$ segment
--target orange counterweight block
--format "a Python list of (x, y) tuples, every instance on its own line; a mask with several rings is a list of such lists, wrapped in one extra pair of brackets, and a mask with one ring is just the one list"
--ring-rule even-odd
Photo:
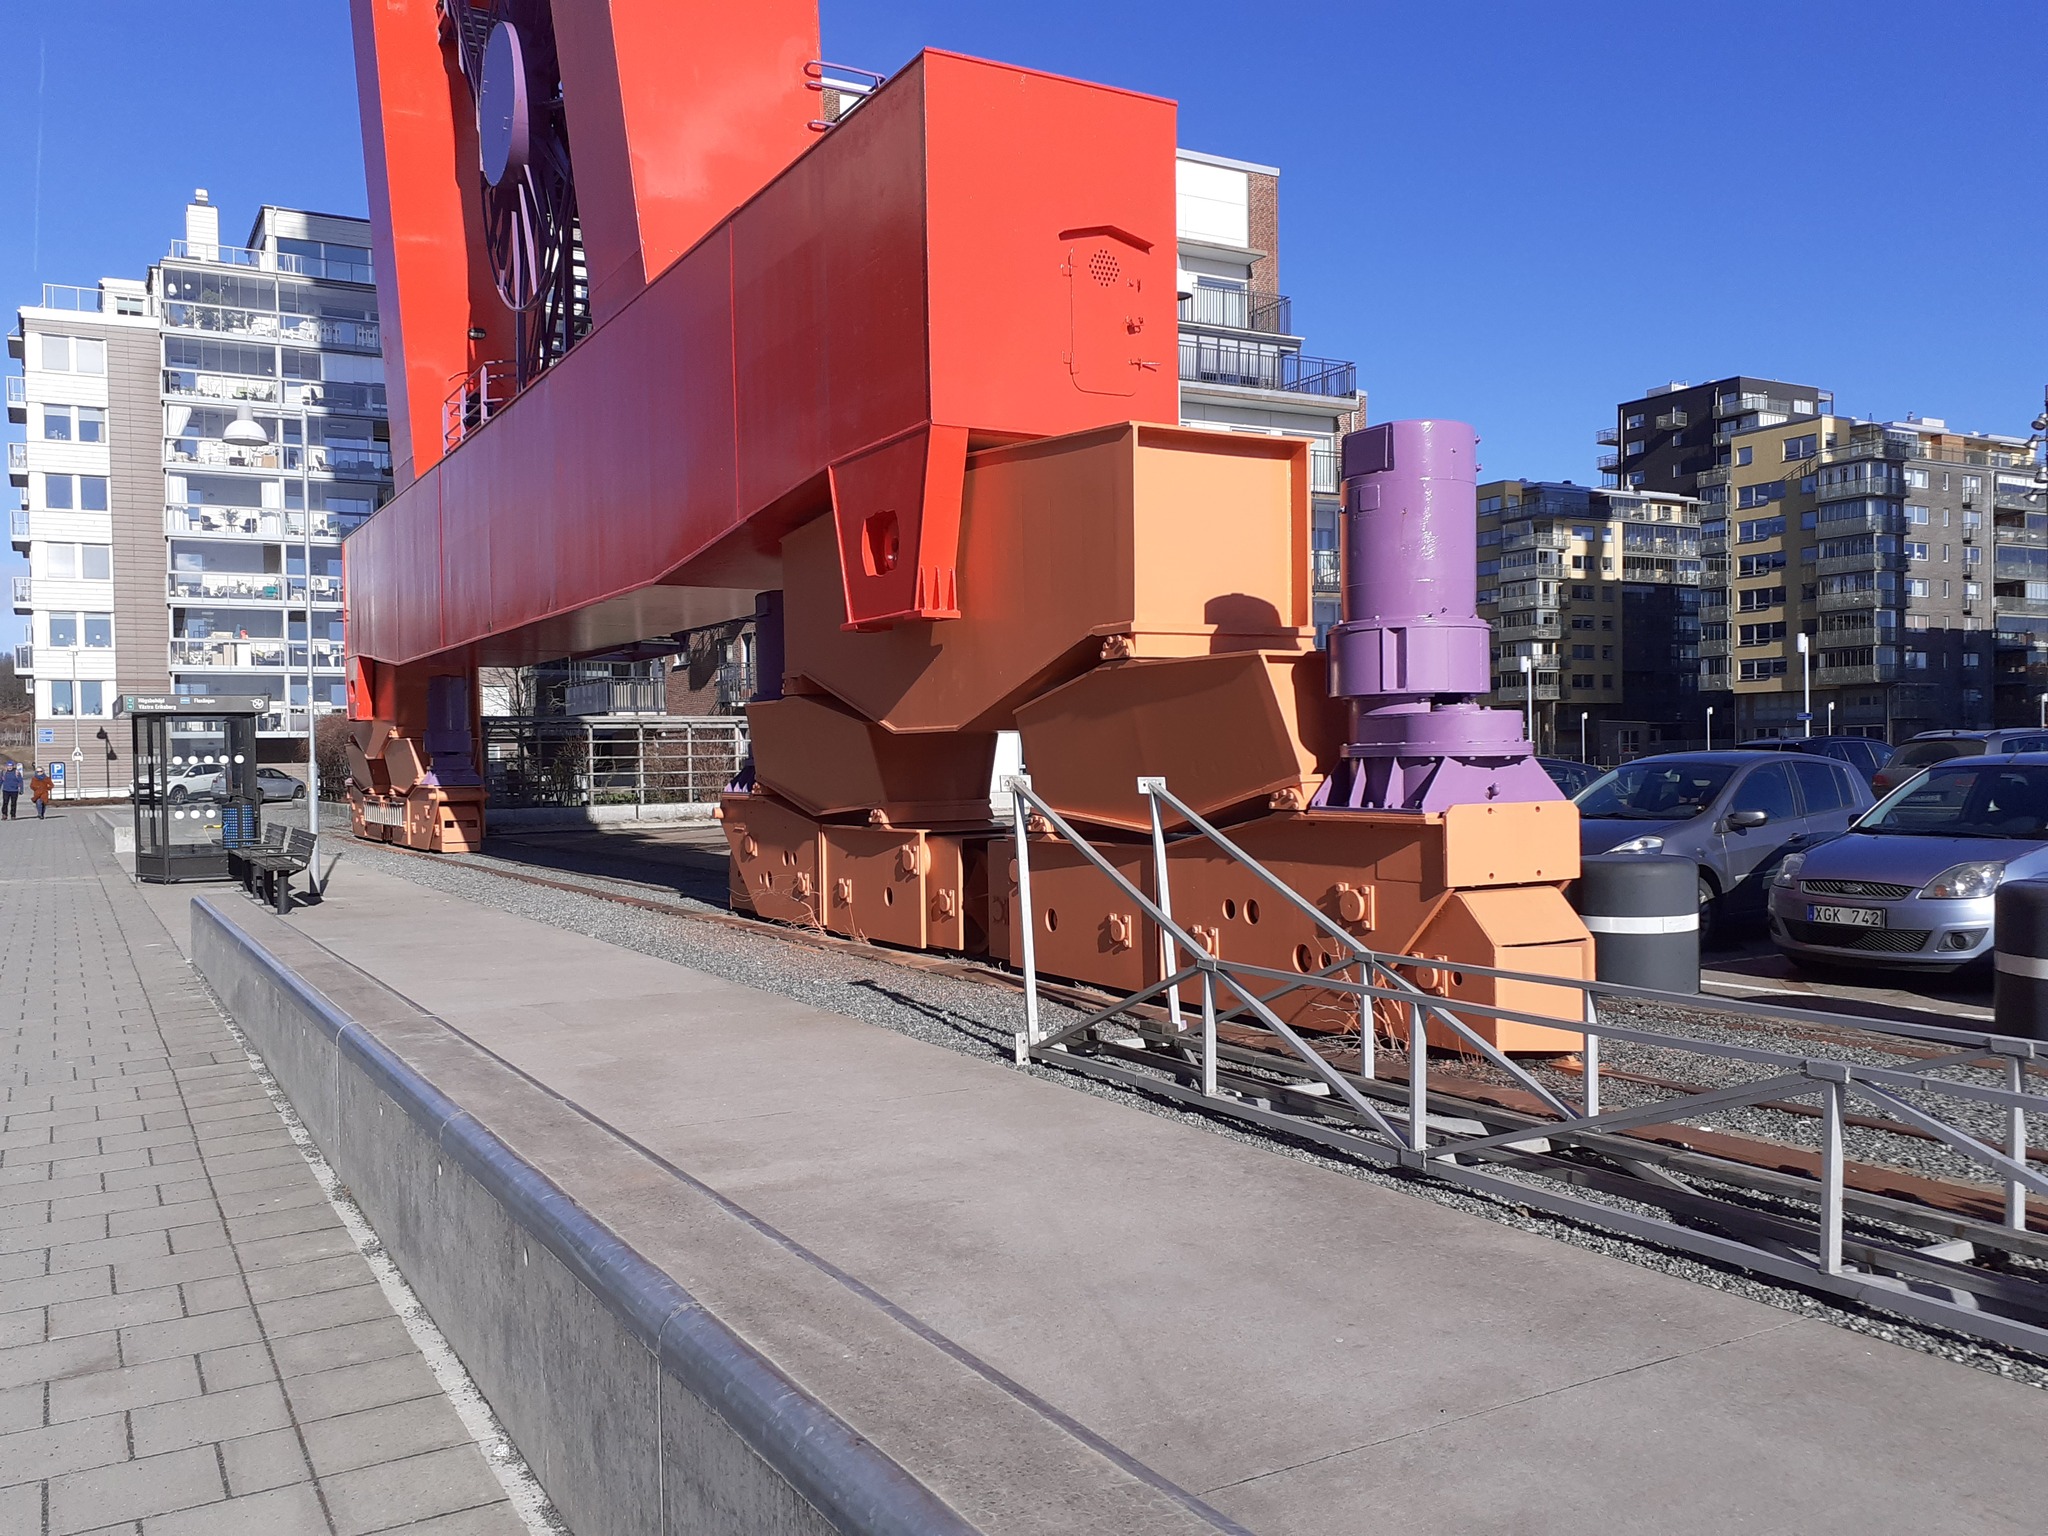
[[(1431, 995), (1560, 1020), (1561, 1027), (1461, 1013), (1462, 1022), (1500, 1050), (1553, 1053), (1578, 1049), (1582, 1002), (1577, 988), (1467, 974), (1464, 965), (1576, 980), (1593, 979), (1593, 942), (1562, 892), (1579, 868), (1577, 812), (1568, 802), (1456, 806), (1440, 813), (1316, 811), (1276, 814), (1228, 829), (1230, 838), (1280, 880), (1377, 953), (1416, 955), (1407, 977)], [(1133, 993), (1163, 976), (1159, 931), (1129, 898), (1062, 841), (1044, 837), (1032, 843), (1032, 874), (1037, 966), (1047, 973)], [(1342, 959), (1342, 947), (1264, 882), (1199, 836), (1168, 845), (1173, 918), (1213, 955), (1305, 976)], [(1327, 989), (1276, 983), (1258, 990), (1280, 1017), (1300, 1028), (1346, 1033), (1359, 1027), (1357, 1001)], [(1150, 896), (1155, 890), (1149, 841), (1096, 845), (1127, 880)], [(1378, 1006), (1381, 1033), (1405, 1040), (1408, 1025), (1401, 1004)], [(1014, 907), (1017, 887), (1013, 854), (1003, 862), (998, 894)], [(1021, 939), (1007, 922), (1000, 957), (1021, 966)], [(1466, 1045), (1447, 1025), (1431, 1024), (1431, 1044), (1454, 1049)], [(1242, 1000), (1225, 987), (1218, 1005), (1236, 1007)]]
[(473, 852), (481, 850), (486, 792), (482, 786), (442, 786), (421, 781), (427, 774), (414, 741), (396, 733), (389, 721), (354, 721), (346, 748), (350, 768), (349, 799), (353, 832), (357, 837), (432, 852)]

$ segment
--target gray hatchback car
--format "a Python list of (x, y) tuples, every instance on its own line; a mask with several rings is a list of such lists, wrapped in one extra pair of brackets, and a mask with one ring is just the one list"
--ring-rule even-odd
[(1911, 777), (1856, 823), (1846, 835), (1782, 859), (1770, 893), (1770, 931), (1780, 951), (1798, 963), (1950, 970), (1988, 958), (1995, 949), (1995, 894), (2004, 880), (2048, 877), (2048, 752), (2006, 757), (1975, 753), (1935, 762)]
[(1778, 857), (1791, 845), (1838, 835), (1873, 802), (1868, 787), (1855, 769), (1828, 758), (1772, 751), (1727, 751), (1662, 755), (1638, 759), (1608, 773), (1574, 798), (1581, 814), (1582, 853), (1663, 854), (1691, 859), (1699, 869), (1699, 900), (1704, 921), (1759, 908)]

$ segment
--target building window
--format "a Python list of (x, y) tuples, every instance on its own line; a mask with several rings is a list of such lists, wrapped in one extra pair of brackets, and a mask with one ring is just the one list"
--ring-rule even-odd
[(54, 649), (68, 649), (76, 647), (78, 640), (78, 619), (76, 614), (51, 612), (47, 617), (48, 644)]
[(1910, 670), (1927, 670), (1929, 653), (1923, 650), (1907, 649), (1904, 653), (1904, 666)]
[(1744, 681), (1758, 681), (1786, 674), (1787, 662), (1783, 657), (1742, 660), (1740, 667), (1740, 678)]
[(1601, 686), (1605, 689), (1611, 689), (1614, 685), (1612, 674), (1601, 674)]
[(85, 679), (78, 682), (78, 701), (79, 713), (86, 716), (100, 716), (104, 714), (104, 684), (101, 680)]
[(1963, 563), (1967, 565), (1975, 565), (1981, 562), (1983, 552), (1981, 547), (1972, 545), (1964, 547), (1963, 554)]
[(105, 342), (95, 338), (76, 338), (46, 334), (41, 337), (41, 366), (48, 371), (98, 375), (105, 373)]
[(1909, 467), (1904, 470), (1905, 484), (1910, 488), (1923, 490), (1929, 488), (1929, 475), (1925, 469)]
[(1908, 578), (1904, 585), (1907, 596), (1923, 598), (1930, 596), (1928, 579), (1923, 578)]
[(1631, 431), (1641, 429), (1645, 422), (1645, 416), (1640, 413), (1629, 415), (1626, 419), (1626, 429)]
[(1905, 515), (1907, 523), (1919, 526), (1927, 526), (1930, 520), (1929, 515), (1929, 510), (1926, 506), (1908, 503), (1905, 508)]
[(84, 643), (89, 648), (112, 648), (112, 615), (89, 613), (83, 616)]
[(43, 507), (52, 510), (73, 510), (75, 503), (75, 476), (46, 474), (43, 476), (44, 494)]
[(1750, 466), (1753, 461), (1753, 449), (1748, 446), (1743, 446), (1736, 449), (1734, 462), (1738, 466)]
[(111, 580), (111, 545), (86, 544), (80, 546), (80, 575), (82, 579), (96, 581)]
[(1749, 589), (1738, 592), (1737, 612), (1755, 612), (1782, 605), (1785, 600), (1786, 588), (1782, 586)]
[(1785, 440), (1783, 456), (1786, 461), (1804, 460), (1814, 457), (1818, 451), (1818, 443), (1817, 434), (1805, 435)]
[(1738, 644), (1743, 647), (1754, 647), (1783, 641), (1786, 633), (1786, 623), (1780, 621), (1739, 626)]
[(1981, 656), (1975, 652), (1965, 652), (1962, 657), (1962, 666), (1966, 669), (1978, 668), (1981, 663)]
[(78, 505), (80, 510), (91, 511), (106, 511), (109, 507), (109, 479), (104, 476), (82, 475), (79, 479)]
[(1929, 545), (1924, 542), (1909, 542), (1904, 543), (1904, 551), (1909, 559), (1925, 561), (1929, 558)]
[(1982, 495), (1982, 476), (1964, 474), (1962, 478), (1962, 493), (1965, 499), (1974, 499)]

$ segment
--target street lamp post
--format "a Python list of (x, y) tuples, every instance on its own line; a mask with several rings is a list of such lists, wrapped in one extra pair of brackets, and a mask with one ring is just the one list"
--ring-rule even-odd
[(1714, 706), (1708, 705), (1706, 709), (1706, 751), (1712, 752), (1712, 739), (1713, 719), (1715, 711)]
[(2048, 729), (2048, 693), (2044, 693), (2040, 699), (2040, 721), (2042, 729)]
[(1827, 727), (1826, 734), (1830, 736), (1834, 735), (1833, 719), (1837, 701), (1831, 700), (1827, 704)]
[(1582, 763), (1588, 761), (1587, 750), (1587, 731), (1589, 715), (1589, 711), (1581, 710), (1581, 755), (1580, 759)]
[(1804, 735), (1810, 739), (1812, 735), (1811, 684), (1811, 655), (1808, 635), (1802, 631), (1796, 638), (1797, 649), (1802, 659), (1802, 682)]
[(1535, 675), (1533, 658), (1527, 655), (1523, 655), (1518, 658), (1520, 668), (1525, 678), (1525, 687), (1526, 733), (1533, 751), (1535, 747)]

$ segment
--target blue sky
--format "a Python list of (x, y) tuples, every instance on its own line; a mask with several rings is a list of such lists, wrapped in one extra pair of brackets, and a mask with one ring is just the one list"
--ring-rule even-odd
[[(1617, 400), (1659, 381), (1748, 371), (1831, 387), (1845, 413), (1938, 415), (1967, 428), (2024, 431), (2048, 378), (2047, 114), (2040, 85), (2048, 5), (1976, 0), (1939, 9), (1880, 0), (1674, 8), (1586, 1), (1220, 5), (1198, 0), (1043, 0), (1029, 6), (902, 0), (823, 0), (825, 51), (833, 61), (890, 71), (926, 43), (1127, 85), (1180, 100), (1182, 144), (1282, 167), (1281, 279), (1312, 352), (1357, 360), (1375, 419), (1439, 414), (1477, 425), (1486, 474), (1595, 480), (1593, 435)], [(0, 0), (0, 52), (9, 85), (0, 188), (0, 306), (35, 297), (39, 284), (138, 274), (174, 234), (191, 188), (208, 186), (236, 238), (265, 199), (347, 213), (365, 208), (344, 0), (216, 0), (178, 13), (136, 0)]]

